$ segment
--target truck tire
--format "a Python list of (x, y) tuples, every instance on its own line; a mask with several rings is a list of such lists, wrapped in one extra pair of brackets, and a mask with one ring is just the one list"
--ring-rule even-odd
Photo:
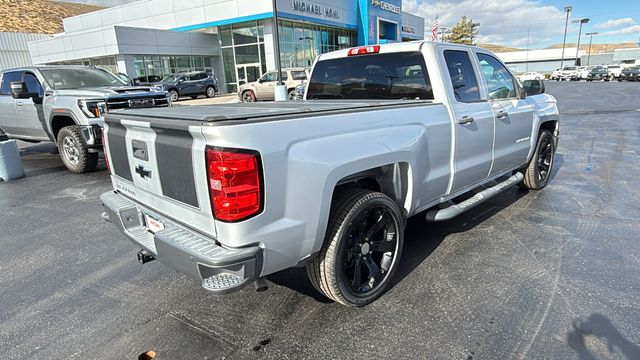
[(83, 140), (78, 126), (73, 125), (62, 128), (59, 132), (57, 138), (57, 144), (61, 158), (64, 164), (71, 172), (78, 173), (84, 173), (94, 171), (98, 163), (98, 153), (90, 153)]
[(205, 94), (208, 98), (212, 98), (215, 97), (216, 94), (215, 89), (213, 86), (208, 86), (206, 89), (206, 94)]
[(397, 204), (385, 194), (367, 190), (351, 189), (336, 196), (331, 211), (324, 244), (319, 254), (306, 268), (309, 279), (316, 289), (329, 298), (341, 304), (357, 307), (370, 303), (383, 294), (398, 266), (402, 250), (404, 233), (404, 219)]
[(556, 150), (554, 144), (552, 133), (548, 130), (541, 130), (538, 139), (534, 153), (526, 168), (523, 169), (524, 177), (524, 181), (519, 185), (523, 188), (531, 190), (539, 190), (545, 187), (549, 180), (552, 169), (555, 152)]

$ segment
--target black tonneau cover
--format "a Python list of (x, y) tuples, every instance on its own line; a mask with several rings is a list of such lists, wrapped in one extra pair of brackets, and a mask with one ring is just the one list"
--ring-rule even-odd
[(115, 111), (109, 113), (107, 117), (120, 118), (124, 117), (149, 118), (161, 120), (180, 120), (204, 122), (217, 122), (247, 120), (272, 120), (276, 118), (287, 118), (304, 116), (324, 112), (349, 112), (364, 111), (387, 107), (423, 106), (433, 104), (431, 100), (343, 100), (339, 101), (331, 100), (313, 100), (309, 101), (293, 101), (279, 102), (245, 103), (205, 105), (192, 106), (178, 105), (168, 108), (151, 108)]

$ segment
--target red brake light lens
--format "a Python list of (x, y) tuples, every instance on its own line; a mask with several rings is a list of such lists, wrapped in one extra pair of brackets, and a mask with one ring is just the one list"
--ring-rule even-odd
[(361, 47), (353, 48), (348, 51), (348, 56), (366, 55), (367, 54), (379, 53), (380, 49), (380, 45), (371, 45), (369, 46), (365, 46)]
[(213, 148), (207, 148), (206, 153), (206, 160), (210, 197), (214, 218), (221, 221), (234, 222), (246, 219), (260, 212), (262, 207), (262, 200), (260, 159), (258, 153), (251, 151)]

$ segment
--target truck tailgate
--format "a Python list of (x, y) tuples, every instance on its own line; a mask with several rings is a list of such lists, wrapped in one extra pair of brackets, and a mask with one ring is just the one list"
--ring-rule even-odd
[(128, 120), (126, 116), (110, 115), (105, 120), (105, 146), (114, 188), (120, 193), (140, 204), (144, 213), (152, 218), (146, 222), (153, 222), (154, 214), (169, 217), (199, 232), (215, 237), (215, 224), (212, 215), (207, 183), (204, 151), (206, 142), (201, 134), (201, 128), (198, 124), (176, 121), (153, 122), (148, 119)]

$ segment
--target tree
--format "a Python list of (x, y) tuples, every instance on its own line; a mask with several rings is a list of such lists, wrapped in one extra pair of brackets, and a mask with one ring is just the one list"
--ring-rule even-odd
[(442, 36), (442, 40), (445, 42), (460, 44), (471, 45), (475, 45), (475, 41), (477, 37), (478, 33), (478, 28), (480, 24), (465, 16), (462, 16), (458, 22), (452, 27), (450, 32)]

